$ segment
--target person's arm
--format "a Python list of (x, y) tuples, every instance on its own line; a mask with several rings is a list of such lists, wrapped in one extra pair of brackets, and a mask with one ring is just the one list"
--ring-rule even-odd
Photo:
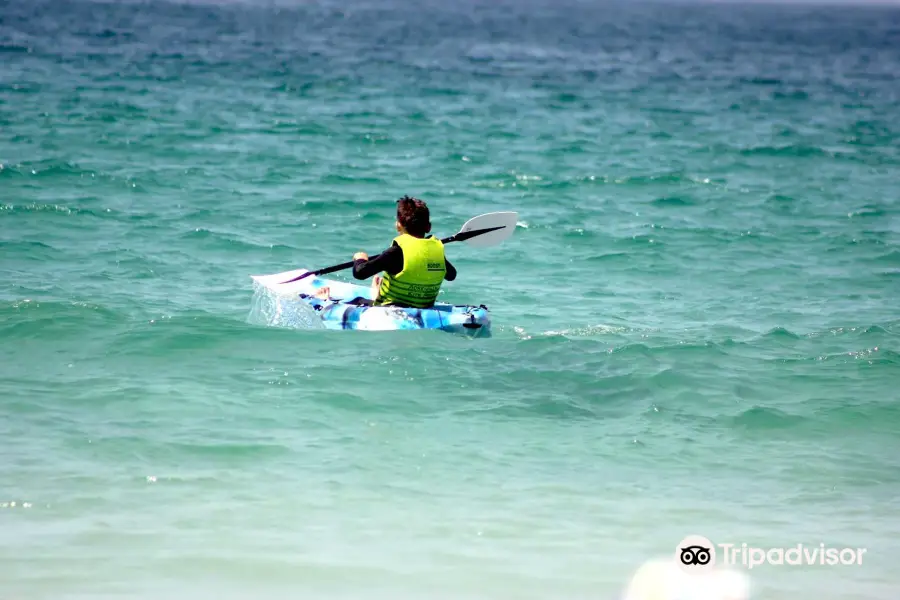
[(450, 281), (454, 281), (457, 276), (457, 271), (455, 267), (451, 264), (449, 260), (445, 258), (445, 265), (446, 267), (445, 280)]
[(361, 280), (366, 279), (383, 271), (395, 276), (403, 267), (403, 260), (402, 249), (398, 246), (394, 244), (379, 255), (373, 258), (367, 260), (363, 259), (354, 260), (353, 273), (354, 278)]

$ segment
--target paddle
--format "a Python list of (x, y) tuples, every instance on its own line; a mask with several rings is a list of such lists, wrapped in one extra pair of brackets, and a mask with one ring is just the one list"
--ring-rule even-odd
[[(512, 235), (517, 223), (517, 212), (495, 212), (481, 215), (473, 218), (466, 222), (457, 234), (441, 240), (443, 244), (464, 241), (475, 247), (490, 247), (498, 244)], [(282, 284), (298, 281), (307, 277), (327, 274), (354, 267), (354, 260), (314, 271), (309, 271)]]

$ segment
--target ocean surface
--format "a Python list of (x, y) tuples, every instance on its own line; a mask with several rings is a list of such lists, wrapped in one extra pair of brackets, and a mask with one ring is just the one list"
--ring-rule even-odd
[[(754, 599), (895, 600), (900, 582), (900, 171), (900, 7), (654, 3), (557, 0), (182, 2), (0, 1), (0, 599), (135, 598), (618, 599), (634, 570), (651, 557), (672, 557), (686, 535), (753, 547), (865, 548), (862, 565), (736, 566), (751, 579)], [(495, 248), (447, 245), (460, 278), (444, 286), (442, 300), (488, 305), (494, 325), (491, 338), (473, 339), (441, 332), (340, 332), (272, 326), (260, 312), (250, 276), (323, 267), (386, 248), (393, 236), (395, 200), (407, 193), (428, 201), (436, 234), (445, 238), (478, 213), (512, 210), (520, 215), (515, 235)]]

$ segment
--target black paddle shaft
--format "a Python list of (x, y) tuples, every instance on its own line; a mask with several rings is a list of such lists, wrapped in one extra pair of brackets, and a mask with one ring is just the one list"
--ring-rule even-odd
[[(506, 226), (495, 227), (473, 230), (465, 232), (461, 232), (440, 241), (444, 244), (468, 240), (479, 235), (505, 228)], [(282, 283), (285, 284), (294, 282), (310, 276), (316, 276), (323, 275), (353, 267), (355, 261), (349, 261), (344, 263), (305, 273), (295, 278)]]

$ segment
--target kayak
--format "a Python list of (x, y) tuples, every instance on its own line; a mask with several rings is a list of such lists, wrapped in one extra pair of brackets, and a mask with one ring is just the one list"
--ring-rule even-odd
[[(284, 282), (308, 272), (305, 268), (271, 275), (250, 276), (256, 283), (272, 293), (277, 302), (276, 311), (284, 311), (287, 307), (284, 303), (299, 303), (311, 308), (326, 329), (382, 331), (395, 330), (437, 330), (476, 337), (489, 337), (491, 325), (489, 310), (485, 305), (460, 305), (438, 302), (432, 307), (425, 309), (390, 306), (373, 306), (364, 304), (373, 300), (373, 291), (371, 285), (362, 285), (312, 276), (289, 283)], [(329, 299), (317, 297), (317, 293), (325, 287), (329, 288)]]

